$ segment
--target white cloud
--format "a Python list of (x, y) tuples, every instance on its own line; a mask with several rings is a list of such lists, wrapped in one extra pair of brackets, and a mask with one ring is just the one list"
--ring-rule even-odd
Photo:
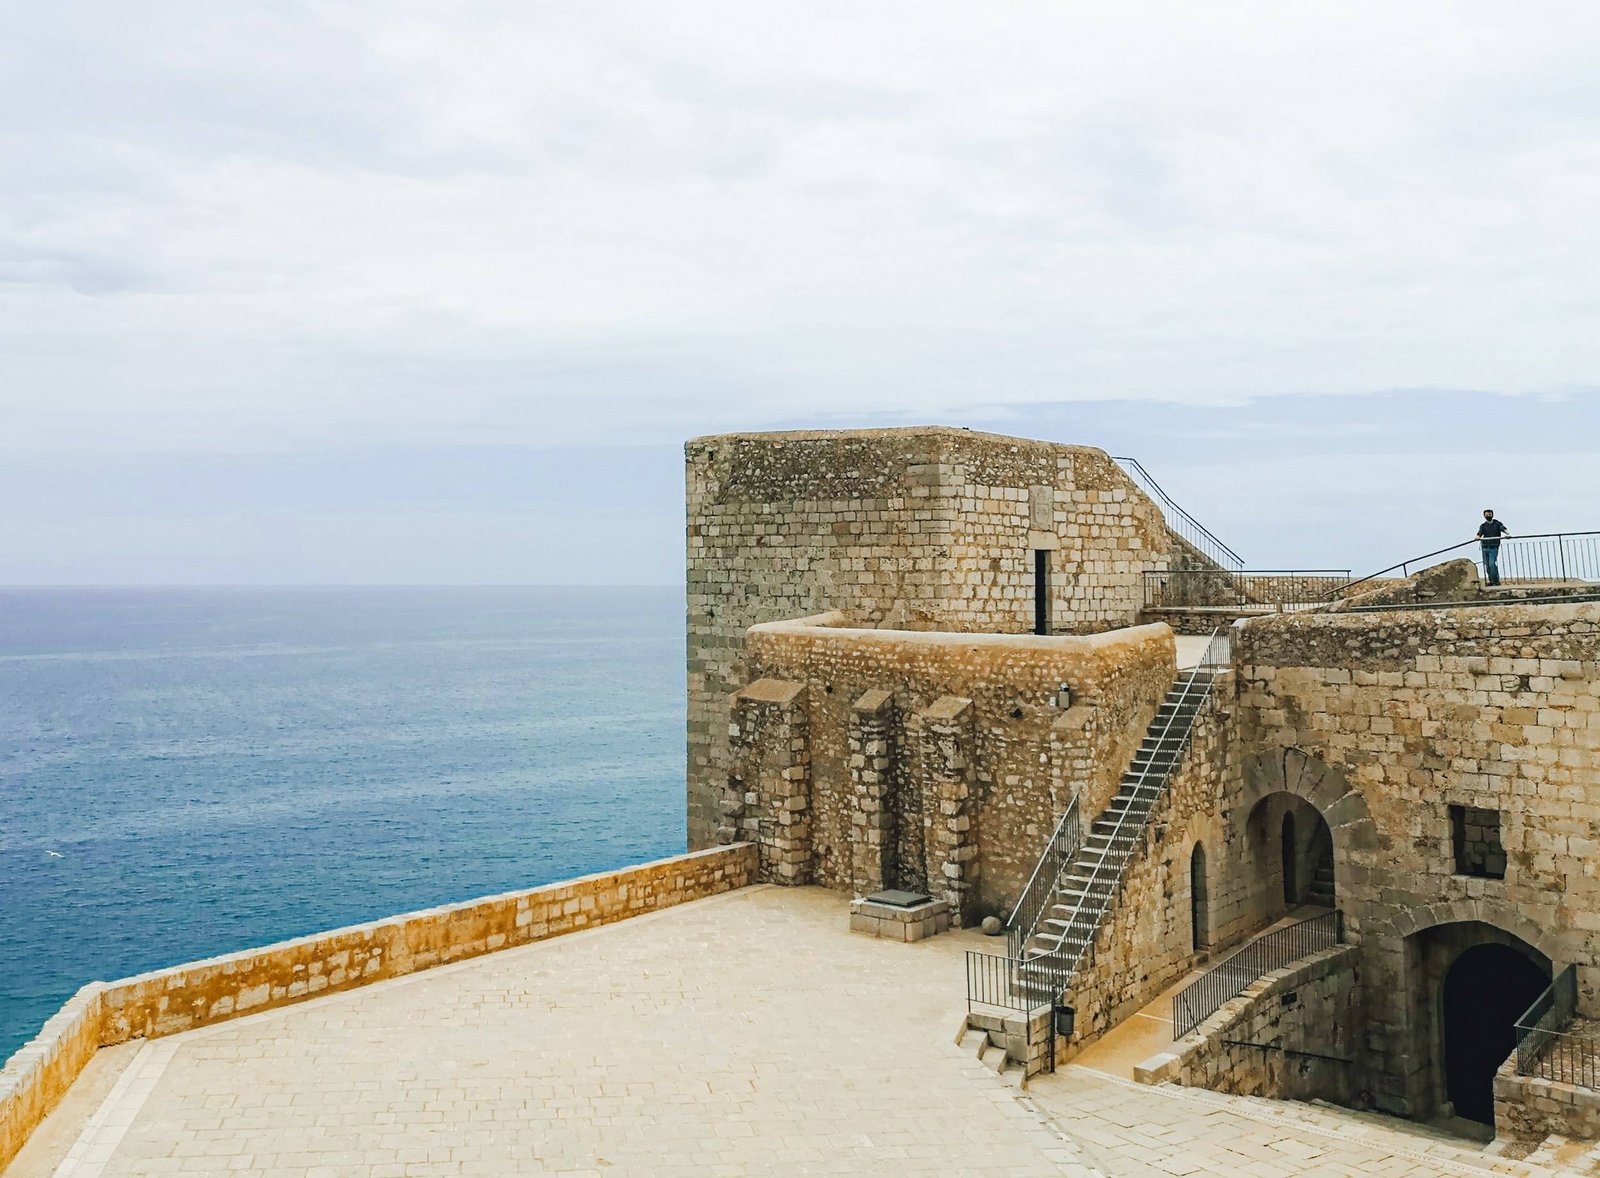
[(467, 2), (68, 3), (14, 12), (0, 44), (0, 444), (16, 447), (313, 447), (351, 439), (543, 443), (675, 438), (712, 428), (859, 413), (962, 419), (982, 407), (1119, 396), (1217, 402), (1288, 393), (1467, 387), (1514, 393), (1593, 389), (1600, 366), (1593, 274), (1600, 268), (1600, 115), (1591, 99), (1600, 11), (1579, 3), (1519, 12), (1488, 5), (632, 4), (511, 5)]

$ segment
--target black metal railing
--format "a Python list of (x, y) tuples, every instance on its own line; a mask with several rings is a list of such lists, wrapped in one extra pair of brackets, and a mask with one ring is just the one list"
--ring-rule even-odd
[(1020, 962), (1014, 955), (1000, 955), (969, 949), (966, 954), (968, 1010), (978, 1006), (995, 1007), (1008, 1010), (1027, 1011), (1033, 1006), (1019, 990), (1015, 983)]
[(1561, 1029), (1569, 1025), (1576, 1013), (1577, 997), (1576, 967), (1569, 966), (1554, 977), (1551, 984), (1519, 1019), (1515, 1027), (1517, 1068), (1518, 1074), (1595, 1089), (1600, 1087), (1600, 1039), (1566, 1032)]
[(1058, 822), (1038, 861), (1030, 879), (1007, 921), (1008, 949), (1011, 956), (1020, 957), (1024, 946), (1036, 928), (1040, 918), (1051, 902), (1062, 874), (1071, 862), (1081, 843), (1081, 827), (1079, 801), (1075, 796)]
[(1336, 910), (1282, 928), (1257, 939), (1212, 968), (1173, 998), (1173, 1039), (1182, 1038), (1261, 977), (1294, 961), (1343, 942), (1343, 912)]
[[(1505, 583), (1556, 581), (1600, 582), (1600, 531), (1503, 537), (1498, 550), (1499, 579)], [(1374, 586), (1369, 583), (1389, 578), (1404, 578), (1448, 559), (1469, 558), (1477, 565), (1481, 576), (1487, 579), (1480, 542), (1474, 538), (1401, 562), (1345, 585), (1342, 596)]]
[(1225, 569), (1236, 570), (1243, 568), (1242, 558), (1195, 519), (1169, 496), (1160, 485), (1136, 459), (1125, 457), (1113, 457), (1128, 475), (1161, 506), (1168, 528), (1208, 559)]
[(1304, 608), (1335, 601), (1350, 582), (1350, 570), (1317, 569), (1313, 570), (1270, 570), (1226, 572), (1219, 570), (1148, 570), (1145, 574), (1145, 608), (1263, 608), (1281, 611)]

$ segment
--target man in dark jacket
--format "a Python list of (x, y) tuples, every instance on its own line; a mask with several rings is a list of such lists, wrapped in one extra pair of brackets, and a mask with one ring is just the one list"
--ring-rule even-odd
[(1500, 584), (1498, 565), (1498, 557), (1501, 537), (1509, 533), (1505, 525), (1494, 517), (1494, 511), (1486, 508), (1483, 512), (1484, 521), (1477, 530), (1476, 538), (1480, 541), (1484, 567), (1488, 584), (1492, 586)]

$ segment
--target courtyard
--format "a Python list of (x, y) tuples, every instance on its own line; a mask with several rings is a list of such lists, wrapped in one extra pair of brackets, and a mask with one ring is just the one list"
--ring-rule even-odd
[(1381, 1176), (1544, 1172), (1395, 1121), (1185, 1089), (1140, 1087), (1109, 1070), (1070, 1066), (1017, 1090), (955, 1045), (964, 1014), (963, 951), (986, 943), (970, 930), (907, 945), (848, 934), (844, 895), (761, 885), (596, 929), (166, 1038), (105, 1049), (7, 1172), (9, 1178), (131, 1178), (144, 1175), (227, 1174), (252, 1178), (544, 1174), (620, 1178), (625, 1175), (866, 1174)]

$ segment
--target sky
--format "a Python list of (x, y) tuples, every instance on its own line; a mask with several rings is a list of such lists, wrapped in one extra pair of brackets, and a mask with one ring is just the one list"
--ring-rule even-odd
[(1257, 567), (1378, 567), (1467, 537), (1488, 505), (1520, 532), (1600, 529), (1600, 89), (1600, 9), (1591, 4), (1354, 4), (556, 3), (378, 0), (60, 1), (0, 7), (0, 583), (677, 583), (682, 577), (681, 443), (722, 430), (945, 423), (1088, 444), (1140, 458), (1180, 503)]

